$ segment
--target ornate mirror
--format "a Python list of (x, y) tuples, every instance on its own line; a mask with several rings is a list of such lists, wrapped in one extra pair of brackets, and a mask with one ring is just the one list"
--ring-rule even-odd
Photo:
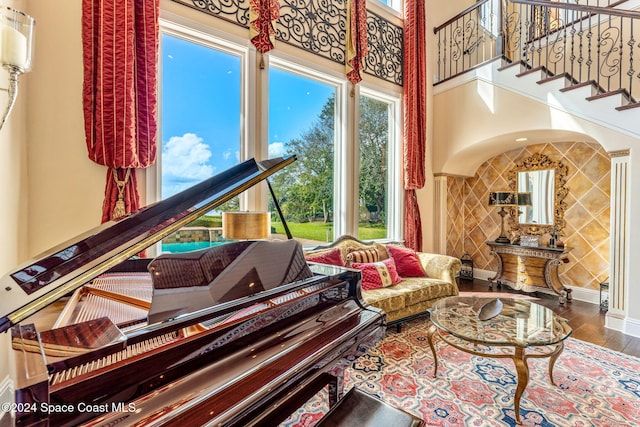
[(564, 199), (568, 191), (565, 186), (566, 182), (567, 167), (558, 161), (553, 161), (543, 154), (536, 153), (522, 162), (518, 162), (508, 175), (509, 186), (512, 191), (531, 194), (531, 205), (514, 208), (509, 208), (509, 224), (512, 229), (521, 229), (524, 233), (540, 235), (554, 231), (560, 235), (565, 225), (564, 217), (565, 205)]

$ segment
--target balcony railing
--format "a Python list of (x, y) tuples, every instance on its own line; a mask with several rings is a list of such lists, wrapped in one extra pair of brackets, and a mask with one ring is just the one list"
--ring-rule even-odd
[(567, 88), (592, 85), (593, 98), (619, 93), (624, 97), (624, 104), (621, 108), (636, 106), (636, 100), (640, 99), (640, 12), (624, 9), (626, 1), (595, 0), (569, 1), (527, 0), (482, 0), (434, 29), (437, 45), (437, 72), (436, 83), (445, 81), (493, 60), (501, 59), (507, 63), (518, 64), (526, 70), (540, 70), (547, 79), (567, 78)]

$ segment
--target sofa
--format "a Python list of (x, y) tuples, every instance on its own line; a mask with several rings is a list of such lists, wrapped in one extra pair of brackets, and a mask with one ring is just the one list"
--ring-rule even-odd
[(362, 297), (367, 304), (385, 310), (388, 325), (398, 325), (405, 321), (417, 316), (426, 314), (426, 310), (441, 298), (458, 295), (459, 290), (455, 279), (461, 268), (461, 261), (454, 257), (444, 255), (416, 252), (397, 243), (364, 242), (345, 234), (332, 243), (305, 249), (305, 257), (308, 262), (318, 262), (327, 264), (340, 265), (362, 271)]

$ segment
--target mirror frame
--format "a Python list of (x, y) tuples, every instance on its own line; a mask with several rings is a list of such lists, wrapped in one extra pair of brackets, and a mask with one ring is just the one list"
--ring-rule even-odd
[(518, 223), (517, 207), (511, 207), (507, 208), (509, 215), (508, 223), (511, 230), (520, 230), (526, 234), (539, 235), (547, 233), (554, 233), (560, 235), (565, 226), (564, 214), (566, 207), (564, 200), (568, 192), (566, 185), (566, 180), (568, 169), (561, 161), (553, 161), (547, 156), (541, 153), (536, 153), (520, 162), (516, 163), (514, 168), (509, 171), (507, 178), (511, 191), (517, 191), (517, 181), (519, 172), (528, 172), (532, 171), (553, 169), (555, 171), (554, 188), (555, 193), (554, 198), (554, 210), (553, 217), (555, 222), (551, 225), (525, 224)]

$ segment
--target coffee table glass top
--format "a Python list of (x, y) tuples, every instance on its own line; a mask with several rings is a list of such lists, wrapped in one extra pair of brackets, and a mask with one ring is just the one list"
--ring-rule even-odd
[(440, 330), (467, 341), (490, 346), (499, 345), (517, 346), (522, 347), (551, 345), (563, 341), (573, 332), (564, 319), (554, 314), (552, 310), (540, 305), (524, 299), (500, 298), (502, 309), (498, 315), (488, 320), (479, 320), (478, 314), (483, 306), (497, 298), (465, 297), (456, 297), (441, 298), (430, 310), (431, 321)]

